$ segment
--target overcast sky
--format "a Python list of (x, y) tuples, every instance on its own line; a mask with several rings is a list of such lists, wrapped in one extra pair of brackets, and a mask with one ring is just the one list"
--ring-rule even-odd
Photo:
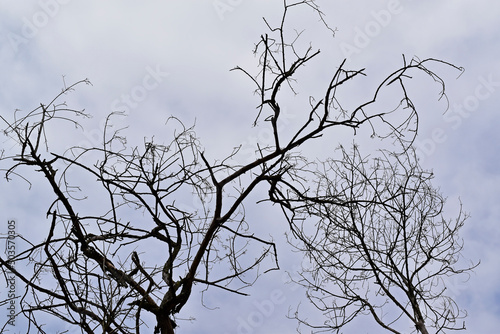
[[(281, 14), (282, 0), (158, 1), (73, 1), (63, 0), (17, 1), (0, 0), (0, 112), (10, 116), (15, 109), (30, 110), (50, 100), (64, 85), (88, 78), (93, 86), (80, 85), (67, 99), (72, 108), (85, 108), (94, 117), (86, 123), (86, 130), (51, 134), (62, 148), (68, 142), (95, 144), (100, 140), (100, 122), (112, 111), (125, 110), (129, 117), (119, 121), (131, 127), (127, 131), (132, 144), (155, 134), (158, 141), (165, 132), (163, 125), (168, 116), (175, 115), (187, 124), (196, 124), (196, 130), (208, 155), (213, 159), (222, 159), (235, 146), (248, 144), (257, 100), (251, 82), (241, 73), (228, 71), (238, 65), (257, 73), (252, 50), (260, 35), (267, 32), (262, 17), (276, 24)], [(338, 29), (334, 38), (306, 7), (292, 12), (290, 27), (305, 30), (301, 41), (323, 51), (315, 64), (305, 68), (303, 83), (297, 82), (299, 94), (306, 102), (309, 92), (320, 92), (317, 79), (332, 73), (345, 57), (351, 69), (365, 68), (370, 80), (376, 82), (402, 65), (402, 56), (443, 59), (465, 68), (463, 75), (444, 66), (434, 68), (446, 80), (449, 108), (445, 100), (437, 101), (439, 88), (427, 78), (416, 78), (411, 90), (421, 114), (421, 130), (417, 144), (423, 166), (435, 170), (435, 182), (448, 198), (452, 212), (457, 207), (459, 198), (471, 216), (462, 233), (465, 243), (464, 258), (482, 261), (467, 283), (450, 280), (449, 290), (459, 304), (470, 313), (466, 321), (467, 333), (496, 334), (500, 325), (500, 161), (498, 150), (500, 139), (498, 107), (500, 103), (500, 2), (492, 0), (388, 1), (368, 0), (354, 1), (318, 0), (329, 26)], [(195, 321), (180, 322), (180, 333), (286, 333), (295, 331), (296, 323), (285, 318), (289, 307), (304, 299), (302, 290), (283, 283), (283, 272), (275, 272), (263, 277), (248, 291), (250, 298), (217, 293), (205, 295), (208, 309), (201, 307), (198, 295), (194, 295), (179, 317), (195, 317)], [(19, 234), (28, 229), (45, 229), (49, 222), (42, 216), (47, 204), (38, 201), (45, 188), (35, 186), (27, 193), (27, 187), (1, 181), (0, 219), (3, 223), (12, 218), (17, 219)], [(279, 240), (280, 218), (255, 211), (250, 215)], [(300, 264), (300, 255), (288, 253), (286, 247), (280, 252), (280, 260), (288, 271)], [(351, 330), (357, 333), (382, 333), (369, 321), (360, 320)], [(296, 117), (301, 111), (286, 105), (290, 118)], [(272, 300), (274, 307), (269, 311), (261, 308), (265, 300)], [(360, 91), (352, 94), (353, 103), (366, 92)]]

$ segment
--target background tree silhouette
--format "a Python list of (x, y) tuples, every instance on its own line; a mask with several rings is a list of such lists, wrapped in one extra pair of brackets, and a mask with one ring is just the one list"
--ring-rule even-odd
[(285, 180), (274, 186), (273, 200), (281, 205), (288, 219), (293, 237), (292, 242), (299, 251), (307, 254), (308, 259), (297, 282), (307, 288), (307, 296), (311, 303), (326, 316), (327, 320), (324, 324), (311, 324), (297, 311), (293, 316), (304, 324), (320, 331), (327, 330), (338, 331), (360, 314), (369, 314), (383, 328), (393, 333), (405, 333), (408, 329), (408, 323), (413, 323), (416, 331), (427, 334), (432, 327), (434, 333), (442, 333), (446, 330), (465, 329), (465, 323), (458, 321), (466, 315), (446, 292), (448, 277), (467, 273), (478, 264), (459, 268), (463, 244), (458, 234), (468, 216), (460, 209), (455, 219), (447, 219), (444, 213), (445, 199), (431, 183), (434, 173), (421, 169), (412, 146), (399, 152), (381, 151), (378, 157), (364, 157), (355, 144), (350, 152), (340, 147), (340, 159), (330, 159), (307, 171), (313, 175), (308, 185), (299, 185)]

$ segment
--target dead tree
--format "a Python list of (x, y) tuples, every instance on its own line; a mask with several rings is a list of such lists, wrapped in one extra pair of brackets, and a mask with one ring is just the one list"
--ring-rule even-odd
[(276, 186), (275, 201), (280, 203), (288, 216), (291, 229), (298, 241), (293, 244), (309, 257), (297, 282), (307, 288), (309, 301), (326, 316), (327, 321), (319, 325), (307, 322), (298, 312), (293, 315), (301, 322), (319, 331), (338, 331), (360, 314), (369, 314), (382, 327), (392, 333), (407, 333), (410, 328), (408, 324), (413, 324), (413, 331), (424, 333), (443, 333), (447, 330), (465, 329), (465, 323), (459, 321), (467, 314), (460, 310), (451, 296), (447, 295), (447, 278), (454, 275), (466, 274), (477, 265), (471, 265), (463, 268), (459, 266), (463, 244), (458, 233), (468, 216), (460, 208), (455, 219), (447, 219), (444, 213), (445, 199), (431, 183), (433, 173), (422, 169), (412, 148), (406, 148), (400, 153), (382, 151), (378, 157), (364, 158), (355, 144), (351, 153), (340, 147), (341, 157), (321, 163), (316, 170), (311, 170), (314, 185), (305, 189), (284, 181)]
[[(450, 64), (434, 59), (403, 61), (403, 65), (383, 79), (370, 98), (351, 110), (340, 108), (340, 87), (365, 74), (363, 70), (348, 70), (344, 61), (334, 68), (330, 81), (316, 97), (309, 99), (310, 105), (292, 131), (283, 132), (281, 110), (288, 102), (280, 99), (281, 92), (294, 90), (294, 76), (321, 53), (308, 47), (301, 53), (294, 47), (299, 35), (289, 35), (285, 28), (287, 12), (300, 5), (311, 8), (323, 19), (322, 13), (313, 1), (285, 2), (282, 20), (276, 27), (268, 23), (269, 33), (262, 36), (254, 51), (261, 63), (255, 74), (239, 67), (255, 84), (259, 99), (254, 125), (269, 128), (273, 135), (273, 143), (255, 146), (255, 158), (246, 164), (238, 163), (239, 147), (223, 159), (209, 161), (192, 128), (186, 127), (174, 116), (167, 121), (177, 124), (177, 130), (157, 142), (150, 138), (140, 147), (128, 147), (120, 131), (112, 131), (113, 114), (109, 117), (102, 145), (93, 148), (77, 147), (61, 152), (55, 152), (46, 134), (79, 124), (78, 119), (87, 113), (67, 106), (63, 99), (77, 84), (65, 88), (58, 96), (29, 112), (17, 112), (11, 117), (1, 117), (5, 125), (4, 133), (17, 144), (15, 153), (3, 153), (0, 160), (7, 180), (18, 176), (36, 186), (42, 178), (49, 187), (53, 202), (47, 209), (47, 234), (38, 240), (29, 240), (25, 248), (11, 260), (0, 256), (0, 267), (15, 274), (24, 287), (20, 313), (27, 318), (31, 327), (43, 334), (47, 315), (79, 328), (86, 333), (141, 333), (149, 324), (155, 327), (154, 333), (174, 333), (179, 314), (190, 297), (195, 284), (205, 288), (218, 288), (244, 295), (243, 289), (251, 285), (261, 272), (279, 268), (274, 241), (260, 236), (245, 219), (243, 203), (259, 184), (269, 182), (272, 187), (283, 178), (298, 173), (296, 161), (301, 155), (299, 148), (306, 142), (316, 141), (331, 128), (347, 127), (354, 131), (363, 126), (375, 129), (387, 125), (385, 135), (400, 136), (414, 127), (417, 114), (404, 84), (411, 74), (425, 73), (444, 87), (443, 80), (425, 66), (430, 63)], [(388, 85), (399, 86), (401, 95), (395, 99), (400, 108), (387, 108), (374, 112), (369, 107), (377, 102), (380, 92)], [(196, 196), (202, 205), (199, 209), (187, 210), (178, 205), (185, 196)], [(156, 324), (145, 323), (144, 313), (156, 317)], [(247, 249), (261, 252), (255, 257), (244, 256)], [(395, 122), (390, 118), (395, 113), (401, 121)]]

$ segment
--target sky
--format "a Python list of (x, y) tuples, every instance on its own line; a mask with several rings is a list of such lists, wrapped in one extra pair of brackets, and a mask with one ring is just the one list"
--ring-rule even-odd
[[(54, 149), (64, 149), (70, 142), (93, 146), (102, 139), (102, 121), (112, 111), (124, 111), (129, 116), (116, 120), (121, 125), (130, 127), (126, 131), (130, 144), (141, 144), (144, 137), (164, 138), (170, 129), (163, 124), (171, 114), (189, 125), (193, 125), (210, 159), (221, 159), (240, 144), (245, 150), (255, 137), (265, 142), (266, 134), (251, 127), (258, 101), (251, 81), (240, 72), (229, 70), (239, 65), (256, 73), (257, 60), (252, 53), (254, 45), (267, 30), (262, 17), (276, 24), (281, 16), (282, 0), (244, 0), (99, 1), (93, 0), (83, 2), (67, 0), (13, 1), (0, 0), (0, 114), (11, 116), (15, 109), (30, 110), (54, 97), (64, 85), (88, 78), (93, 85), (81, 85), (65, 99), (74, 108), (85, 108), (94, 118), (83, 121), (84, 131), (66, 129), (48, 134), (54, 141)], [(467, 282), (450, 279), (449, 290), (460, 306), (468, 311), (466, 333), (496, 334), (500, 325), (500, 205), (500, 159), (498, 153), (500, 117), (497, 113), (500, 102), (500, 3), (492, 0), (420, 0), (364, 0), (356, 1), (325, 0), (317, 2), (325, 14), (325, 20), (336, 32), (334, 37), (310, 10), (303, 8), (290, 12), (290, 29), (304, 30), (299, 42), (321, 50), (320, 56), (299, 75), (297, 102), (285, 104), (285, 114), (292, 120), (300, 116), (300, 106), (310, 94), (321, 92), (321, 84), (344, 59), (351, 69), (366, 68), (367, 78), (346, 94), (345, 103), (355, 103), (372, 91), (373, 85), (403, 64), (403, 56), (442, 59), (465, 69), (463, 73), (444, 66), (432, 67), (445, 79), (447, 99), (438, 100), (439, 87), (423, 75), (417, 75), (409, 86), (420, 114), (420, 132), (416, 144), (422, 165), (436, 173), (434, 182), (447, 197), (450, 211), (457, 210), (460, 201), (470, 216), (462, 232), (465, 245), (463, 258), (481, 262)], [(286, 318), (287, 311), (305, 300), (302, 289), (287, 283), (286, 270), (292, 273), (300, 264), (301, 256), (291, 252), (286, 243), (278, 253), (283, 270), (262, 276), (248, 292), (250, 297), (235, 296), (211, 290), (203, 297), (207, 307), (202, 307), (199, 295), (194, 295), (180, 316), (197, 320), (180, 322), (180, 333), (295, 333), (296, 322)], [(48, 201), (43, 196), (46, 186), (37, 181), (30, 191), (20, 182), (2, 180), (0, 198), (0, 233), (7, 233), (7, 221), (15, 219), (19, 233), (43, 232), (48, 223), (44, 216)], [(284, 223), (276, 211), (268, 207), (248, 213), (258, 227), (281, 243)], [(369, 319), (360, 319), (346, 332), (381, 333)], [(305, 307), (311, 319), (321, 319), (320, 315)], [(15, 331), (24, 332), (21, 320)], [(2, 138), (2, 146), (9, 144)]]

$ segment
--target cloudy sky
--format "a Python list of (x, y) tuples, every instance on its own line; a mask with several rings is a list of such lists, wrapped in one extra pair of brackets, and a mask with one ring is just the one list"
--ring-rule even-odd
[[(196, 124), (196, 130), (209, 157), (221, 159), (237, 145), (245, 146), (252, 140), (251, 125), (258, 101), (251, 82), (241, 73), (229, 70), (238, 65), (256, 73), (256, 62), (252, 50), (260, 35), (267, 32), (262, 17), (276, 24), (281, 14), (282, 0), (255, 0), (95, 1), (44, 0), (0, 1), (0, 114), (11, 115), (15, 109), (30, 110), (50, 100), (63, 86), (87, 78), (92, 82), (92, 86), (81, 85), (66, 99), (73, 108), (85, 108), (94, 118), (85, 122), (85, 130), (52, 134), (61, 148), (69, 141), (82, 144), (99, 144), (101, 122), (111, 111), (126, 111), (128, 118), (119, 120), (128, 128), (130, 143), (141, 143), (144, 137), (155, 135), (158, 140), (165, 131), (163, 125), (168, 116), (175, 115), (187, 124)], [(446, 82), (448, 101), (438, 99), (439, 88), (426, 78), (418, 76), (410, 88), (420, 112), (421, 130), (417, 143), (422, 164), (435, 171), (435, 182), (447, 197), (452, 211), (457, 208), (459, 199), (471, 216), (462, 233), (465, 243), (464, 258), (482, 261), (468, 282), (450, 281), (449, 291), (469, 314), (466, 323), (468, 333), (497, 333), (500, 326), (500, 204), (500, 159), (497, 152), (500, 139), (498, 108), (500, 102), (500, 3), (492, 0), (420, 0), (364, 0), (356, 1), (318, 0), (329, 26), (338, 29), (334, 37), (306, 7), (292, 12), (290, 27), (305, 31), (300, 40), (323, 52), (314, 64), (306, 68), (302, 83), (297, 83), (300, 98), (306, 99), (311, 92), (320, 92), (319, 78), (332, 73), (345, 57), (351, 69), (367, 68), (368, 82), (380, 80), (402, 64), (402, 56), (443, 59), (466, 69), (463, 74), (443, 66), (434, 68)], [(206, 303), (212, 310), (201, 307), (199, 296), (194, 296), (181, 316), (197, 319), (180, 323), (182, 333), (286, 333), (295, 331), (296, 323), (285, 318), (288, 310), (304, 298), (301, 290), (285, 283), (283, 272), (275, 272), (263, 277), (249, 292), (251, 297), (230, 296), (223, 294), (206, 295)], [(1, 181), (0, 220), (17, 219), (19, 232), (48, 225), (43, 215), (46, 206), (38, 200), (44, 189), (35, 187), (28, 192), (26, 186)], [(254, 212), (253, 218), (266, 223), (270, 233), (279, 234), (280, 218)], [(300, 256), (289, 253), (286, 247), (279, 254), (284, 268), (292, 271), (300, 262)], [(380, 333), (371, 322), (361, 320), (351, 329), (358, 333)], [(289, 105), (289, 117), (294, 119), (300, 111)], [(366, 92), (352, 91), (353, 104)], [(265, 301), (272, 301), (272, 310), (262, 310)]]

